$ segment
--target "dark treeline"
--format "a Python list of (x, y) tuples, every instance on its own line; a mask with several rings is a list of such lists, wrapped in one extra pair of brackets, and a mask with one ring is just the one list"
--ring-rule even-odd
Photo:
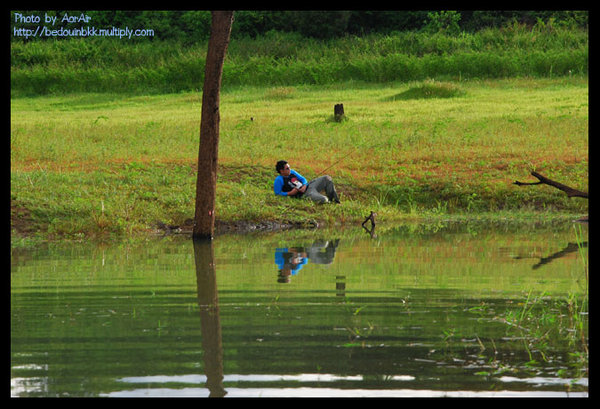
[[(327, 39), (349, 35), (363, 35), (377, 33), (386, 34), (402, 31), (423, 31), (457, 33), (462, 31), (473, 32), (485, 28), (506, 26), (512, 24), (532, 25), (541, 23), (571, 27), (588, 28), (588, 11), (547, 10), (485, 11), (468, 10), (452, 11), (403, 10), (393, 11), (289, 11), (243, 10), (236, 11), (232, 34), (233, 38), (253, 38), (272, 31), (295, 32), (305, 37)], [(209, 11), (166, 11), (150, 10), (146, 11), (104, 10), (94, 11), (28, 10), (26, 11), (11, 11), (11, 32), (16, 28), (34, 28), (45, 23), (45, 16), (53, 16), (58, 17), (53, 27), (68, 27), (93, 26), (99, 28), (112, 28), (110, 27), (154, 30), (154, 37), (142, 37), (141, 41), (157, 39), (185, 42), (205, 41), (209, 37), (211, 19)], [(41, 21), (29, 21), (22, 16), (39, 16)], [(21, 36), (12, 36), (13, 40), (31, 41)], [(64, 18), (67, 14), (73, 21)], [(83, 15), (85, 19), (78, 19)]]

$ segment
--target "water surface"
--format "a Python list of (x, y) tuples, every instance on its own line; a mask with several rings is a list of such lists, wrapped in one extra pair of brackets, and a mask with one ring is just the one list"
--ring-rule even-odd
[(111, 244), (55, 243), (32, 249), (11, 251), (11, 391), (14, 396), (378, 396), (587, 396), (587, 227), (578, 232), (570, 224), (542, 226), (404, 226), (370, 235), (361, 230), (297, 232), (221, 236), (206, 244), (175, 236), (159, 237), (143, 242)]

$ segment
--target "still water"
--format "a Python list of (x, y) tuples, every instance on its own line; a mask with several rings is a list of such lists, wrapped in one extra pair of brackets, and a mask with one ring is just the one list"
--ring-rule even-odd
[(22, 397), (72, 396), (145, 397), (149, 396), (248, 397), (289, 396), (402, 396), (588, 396), (587, 226), (561, 225), (517, 226), (513, 225), (479, 226), (469, 225), (405, 226), (369, 234), (363, 230), (288, 232), (219, 236), (209, 243), (198, 243), (181, 236), (164, 236), (142, 242), (113, 244), (53, 243), (33, 249), (13, 249), (11, 253), (11, 394)]

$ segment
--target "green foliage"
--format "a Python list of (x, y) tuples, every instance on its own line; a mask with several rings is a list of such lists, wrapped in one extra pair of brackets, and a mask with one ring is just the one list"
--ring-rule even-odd
[(351, 11), (295, 11), (294, 16), (295, 27), (300, 34), (306, 37), (321, 38), (333, 38), (343, 36), (346, 32), (351, 15)]
[(551, 353), (559, 342), (567, 341), (568, 345), (578, 356), (572, 364), (576, 377), (585, 376), (587, 371), (588, 348), (587, 344), (588, 334), (588, 326), (583, 317), (589, 313), (587, 290), (582, 297), (571, 292), (566, 298), (552, 299), (545, 292), (532, 297), (532, 290), (522, 304), (521, 310), (508, 309), (499, 320), (507, 324), (507, 334), (513, 335), (514, 332), (523, 340), (523, 344), (527, 350), (529, 359), (528, 366), (533, 367), (539, 367), (541, 361), (548, 362), (547, 355)]
[(390, 98), (391, 101), (398, 100), (423, 99), (434, 98), (448, 98), (463, 96), (465, 93), (460, 87), (455, 84), (446, 82), (440, 82), (428, 80)]
[(440, 11), (436, 12), (428, 13), (428, 21), (425, 27), (425, 31), (434, 33), (442, 31), (451, 34), (458, 34), (460, 30), (459, 22), (461, 18), (461, 14), (456, 11)]
[[(434, 33), (402, 32), (386, 35), (349, 36), (330, 40), (308, 39), (297, 33), (272, 31), (253, 39), (248, 37), (231, 41), (224, 67), (223, 87), (252, 86), (294, 86), (308, 84), (330, 84), (347, 81), (366, 82), (421, 81), (431, 77), (438, 80), (485, 78), (503, 78), (515, 76), (545, 77), (588, 74), (588, 36), (586, 31), (564, 28), (553, 23), (528, 28), (519, 24), (500, 29), (488, 29), (473, 33), (451, 34), (443, 30)], [(188, 91), (202, 89), (207, 42), (188, 43), (156, 40), (139, 42), (100, 38), (49, 41), (11, 42), (11, 91), (13, 96), (76, 92), (121, 92), (145, 94)]]

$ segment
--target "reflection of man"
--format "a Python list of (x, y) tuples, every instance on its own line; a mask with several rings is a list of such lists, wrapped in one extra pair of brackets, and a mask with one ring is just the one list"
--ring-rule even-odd
[(291, 276), (296, 275), (307, 263), (309, 259), (314, 263), (319, 264), (329, 264), (333, 262), (336, 250), (339, 243), (339, 239), (331, 241), (323, 241), (319, 240), (314, 242), (311, 246), (306, 247), (276, 248), (275, 253), (275, 262), (279, 269), (278, 282), (285, 283), (290, 281)]
[(278, 282), (286, 283), (290, 281), (290, 275), (296, 275), (301, 268), (308, 262), (307, 255), (303, 248), (299, 247), (293, 248), (276, 248), (275, 253), (275, 262), (279, 268)]
[(321, 264), (331, 264), (334, 259), (336, 250), (338, 246), (340, 239), (336, 239), (331, 241), (327, 241), (317, 240), (310, 246), (306, 248), (307, 256), (311, 261), (312, 263)]

